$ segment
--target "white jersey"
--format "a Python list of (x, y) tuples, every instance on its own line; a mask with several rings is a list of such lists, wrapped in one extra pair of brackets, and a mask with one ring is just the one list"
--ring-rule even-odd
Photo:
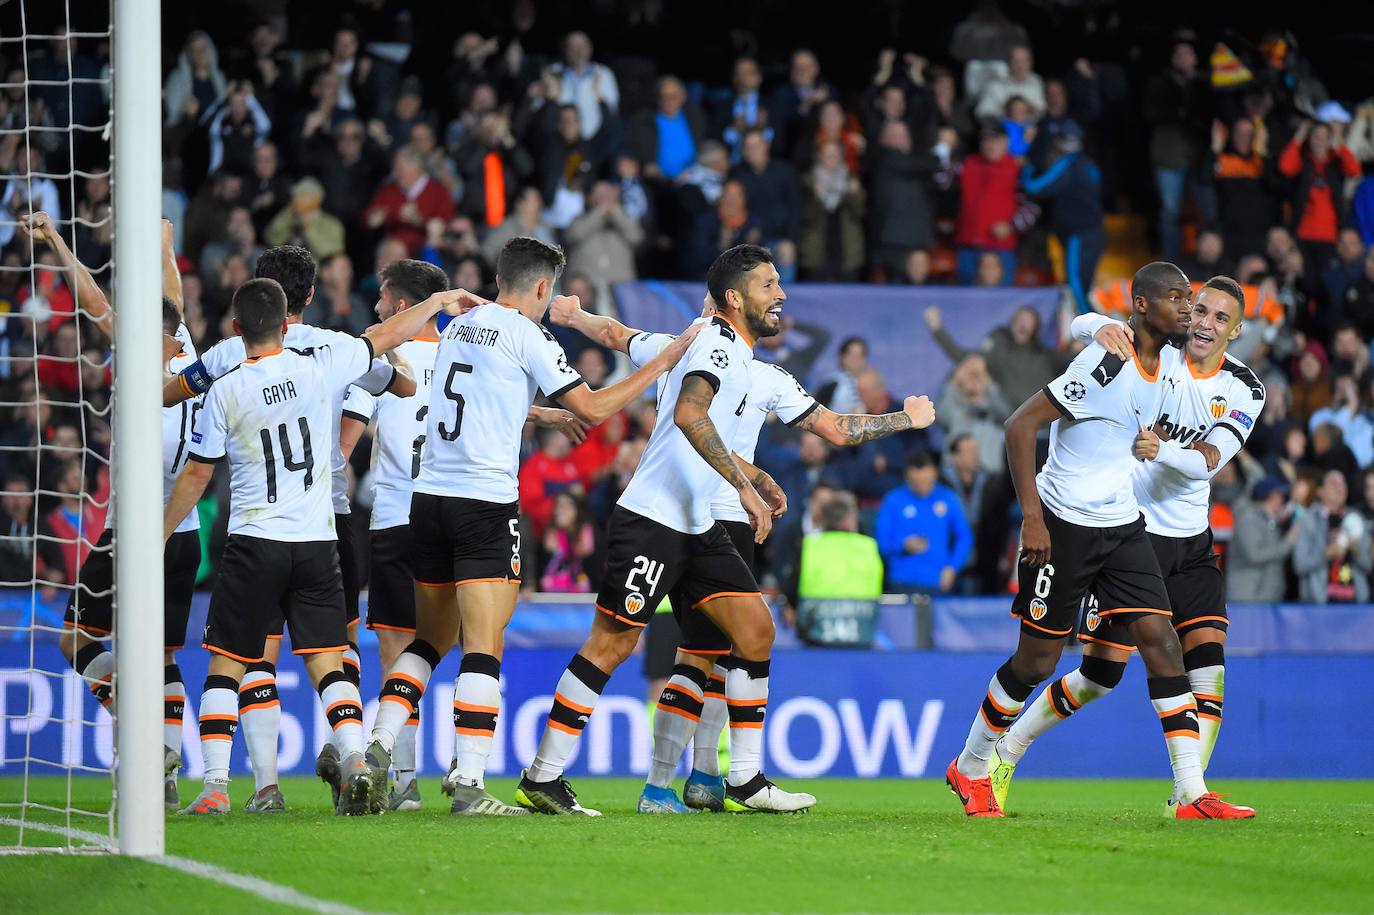
[(202, 418), (192, 439), (191, 459), (212, 463), (228, 456), (231, 475), (231, 504), (228, 533), (287, 542), (327, 541), (336, 539), (327, 457), (337, 440), (337, 404), (348, 384), (366, 372), (373, 356), (369, 340), (346, 336), (343, 342), (302, 349), (288, 348), (245, 360), (239, 367), (221, 376), (206, 395)]
[(494, 302), (481, 305), (448, 323), (437, 346), (419, 475), (414, 482), (414, 492), (507, 504), (518, 500), (519, 451), (523, 426), (538, 389), (553, 400), (584, 383), (551, 333), (516, 310)]
[(1132, 522), (1142, 514), (1130, 480), (1138, 462), (1131, 454), (1131, 447), (1141, 428), (1150, 426), (1158, 419), (1165, 396), (1186, 383), (1187, 371), (1176, 348), (1163, 347), (1155, 375), (1147, 375), (1136, 358), (1127, 363), (1107, 351), (1094, 342), (1076, 356), (1066, 371), (1043, 389), (1064, 417), (1051, 423), (1049, 457), (1035, 480), (1042, 503), (1062, 520), (1087, 527), (1114, 527)]
[[(188, 390), (203, 390), (212, 382), (244, 362), (246, 356), (242, 339), (236, 336), (224, 340), (207, 350), (200, 359), (206, 378), (192, 378), (187, 386)], [(331, 486), (333, 510), (337, 514), (348, 514), (350, 510), (347, 487), (346, 464), (339, 443), (339, 420), (345, 391), (337, 391), (332, 430), (333, 442), (331, 450)], [(325, 345), (341, 346), (357, 338), (349, 334), (294, 322), (288, 326), (284, 338), (284, 347), (302, 349)], [(377, 358), (354, 382), (371, 393), (379, 395), (390, 386), (395, 376), (395, 370), (386, 360)]]
[(723, 442), (735, 444), (750, 393), (752, 381), (752, 346), (723, 317), (714, 317), (696, 337), (681, 360), (661, 384), (658, 401), (658, 418), (637, 470), (618, 501), (620, 506), (682, 533), (700, 534), (713, 525), (712, 502), (723, 479), (698, 453), (671, 419), (685, 378), (692, 375), (704, 377), (716, 390), (708, 414)]
[[(778, 365), (751, 359), (750, 365), (751, 381), (746, 404), (733, 440), (726, 442), (734, 452), (752, 463), (763, 425), (769, 413), (776, 412), (787, 425), (795, 425), (813, 412), (820, 405), (792, 375)], [(716, 520), (748, 523), (749, 519), (740, 502), (738, 492), (722, 478), (711, 500), (711, 516)], [(659, 353), (675, 338), (672, 334), (642, 333), (631, 339), (628, 349), (630, 358), (635, 367), (640, 367)], [(660, 400), (666, 376), (659, 383)]]
[(377, 398), (358, 386), (350, 387), (344, 406), (344, 415), (353, 416), (365, 422), (375, 416), (378, 425), (373, 440), (372, 468), (373, 496), (370, 530), (378, 530), (408, 524), (414, 481), (420, 470), (435, 362), (439, 337), (416, 337), (398, 346), (396, 352), (413, 368), (417, 390), (413, 397), (401, 398), (390, 392)]

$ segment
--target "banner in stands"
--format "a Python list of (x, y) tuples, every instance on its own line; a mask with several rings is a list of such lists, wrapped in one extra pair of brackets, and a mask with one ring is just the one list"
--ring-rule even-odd
[[(791, 323), (778, 350), (762, 345), (755, 351), (761, 359), (778, 363), (813, 390), (838, 369), (838, 345), (849, 336), (863, 337), (870, 345), (870, 362), (882, 372), (893, 395), (938, 392), (953, 364), (937, 344), (923, 322), (922, 313), (929, 305), (941, 308), (944, 326), (955, 341), (966, 348), (978, 349), (989, 332), (1008, 324), (1014, 310), (1026, 305), (1041, 316), (1041, 339), (1050, 347), (1058, 346), (1058, 333), (1054, 315), (1061, 296), (1059, 288), (975, 288), (815, 284), (796, 283), (785, 287), (788, 297), (783, 311)], [(705, 292), (704, 283), (680, 282), (633, 282), (615, 284), (615, 298), (625, 324), (650, 331), (677, 332), (700, 313)]]
[[(765, 748), (767, 771), (775, 777), (804, 778), (826, 776), (938, 777), (960, 748), (992, 672), (1005, 660), (1005, 654), (795, 650), (775, 654)], [(1374, 777), (1374, 720), (1367, 697), (1374, 694), (1374, 658), (1359, 655), (1269, 656), (1228, 658), (1226, 718), (1209, 774), (1218, 777)], [(33, 662), (46, 673), (30, 674), (27, 644), (0, 645), (0, 775), (20, 772), (28, 756), (34, 775), (54, 772), (39, 760), (106, 767), (112, 759), (112, 724), (51, 643), (37, 645)], [(1169, 769), (1158, 721), (1148, 701), (1141, 665), (1134, 663), (1119, 690), (1044, 737), (1022, 764), (1024, 775), (1153, 778), (1167, 794)], [(550, 705), (552, 689), (568, 660), (568, 649), (510, 649), (503, 665), (504, 700), (490, 767), (496, 785), (513, 780), (532, 757)], [(597, 707), (570, 768), (570, 775), (643, 775), (649, 765), (651, 733), (639, 660), (634, 658), (615, 674)], [(285, 658), (277, 676), (282, 705), (281, 771), (308, 775), (328, 728), (300, 662)], [(443, 773), (452, 750), (451, 697), (458, 661), (451, 655), (440, 667), (422, 704), (420, 771), (429, 777)], [(207, 661), (206, 651), (186, 650), (180, 660), (188, 695), (184, 748), (187, 778), (198, 777), (201, 767), (195, 716)], [(363, 676), (366, 720), (375, 713), (379, 677), (373, 653), (365, 650)], [(1311, 691), (1294, 685), (1315, 682), (1341, 684), (1314, 705)], [(248, 772), (243, 741), (235, 740), (234, 771)], [(79, 702), (84, 725), (66, 721)], [(1061, 674), (1077, 662), (1066, 657)]]

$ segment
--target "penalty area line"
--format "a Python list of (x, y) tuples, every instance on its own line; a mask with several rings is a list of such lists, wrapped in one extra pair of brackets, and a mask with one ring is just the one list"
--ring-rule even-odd
[[(257, 877), (241, 874), (204, 862), (179, 856), (165, 855), (135, 859), (149, 862), (250, 893), (268, 901), (326, 915), (365, 915), (364, 911), (346, 904), (317, 898), (300, 892), (292, 888)], [(85, 830), (16, 819), (8, 817), (0, 817), (0, 826), (29, 829), (59, 835), (117, 852), (117, 847), (108, 836)], [(34, 848), (38, 853), (44, 849)]]

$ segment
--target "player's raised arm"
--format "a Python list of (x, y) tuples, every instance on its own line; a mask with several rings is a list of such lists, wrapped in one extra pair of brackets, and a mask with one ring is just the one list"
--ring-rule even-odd
[(559, 399), (563, 406), (591, 425), (596, 425), (623, 409), (635, 400), (664, 372), (674, 368), (701, 329), (701, 325), (692, 325), (656, 356), (627, 378), (595, 392), (584, 383), (562, 394)]
[(182, 277), (177, 263), (174, 245), (174, 228), (170, 220), (162, 219), (162, 282), (163, 295), (174, 305), (179, 316), (184, 320), (184, 303)]
[(369, 329), (363, 336), (372, 346), (374, 356), (383, 355), (421, 332), (441, 310), (455, 315), (460, 314), (471, 306), (467, 302), (468, 293), (460, 289), (449, 290), (432, 295), (423, 302), (395, 314), (380, 324)]
[(683, 380), (674, 412), (674, 423), (701, 457), (740, 494), (741, 505), (749, 516), (755, 531), (755, 542), (762, 543), (771, 531), (772, 521), (771, 509), (756, 490), (721, 437), (709, 415), (709, 410), (717, 388), (703, 375), (689, 374)]
[(838, 414), (820, 405), (798, 423), (798, 427), (814, 434), (837, 446), (855, 446), (909, 430), (926, 428), (933, 423), (935, 415), (934, 407), (927, 396), (908, 396), (903, 403), (903, 410), (884, 414)]
[(1043, 391), (1038, 391), (1024, 402), (1004, 424), (1008, 461), (1012, 478), (1023, 515), (1020, 562), (1030, 565), (1044, 565), (1050, 561), (1050, 537), (1043, 518), (1043, 511), (1036, 485), (1036, 439), (1039, 429), (1062, 417), (1059, 409)]
[(62, 264), (70, 273), (78, 307), (94, 320), (108, 339), (113, 340), (115, 328), (112, 310), (105, 295), (88, 270), (75, 256), (62, 237), (49, 214), (41, 211), (30, 214), (20, 223), (24, 233), (45, 244), (57, 257)]

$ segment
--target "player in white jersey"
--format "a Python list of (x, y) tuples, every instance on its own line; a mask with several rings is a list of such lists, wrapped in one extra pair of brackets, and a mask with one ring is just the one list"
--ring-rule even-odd
[[(637, 809), (644, 813), (682, 813), (692, 809), (724, 810), (725, 778), (719, 773), (718, 742), (727, 717), (723, 683), (732, 665), (729, 638), (702, 613), (689, 613), (689, 597), (677, 588), (669, 597), (682, 634), (671, 676), (657, 704), (664, 714), (655, 714), (653, 763)], [(816, 401), (790, 373), (774, 363), (750, 361), (750, 388), (731, 446), (734, 454), (751, 463), (766, 418), (774, 413), (786, 424), (810, 431), (836, 446), (851, 446), (932, 424), (935, 412), (928, 397), (907, 397), (902, 411), (879, 415), (834, 413)], [(637, 368), (673, 340), (672, 334), (639, 332), (609, 317), (589, 314), (572, 302), (555, 302), (550, 315), (553, 323), (573, 328), (609, 349), (625, 352)], [(711, 516), (722, 524), (747, 567), (754, 566), (754, 533), (734, 489), (722, 479), (711, 501)], [(685, 805), (670, 785), (672, 776), (689, 740), (696, 748), (693, 770), (684, 788)], [(710, 321), (717, 309), (708, 294), (700, 321)]]
[[(593, 392), (570, 366), (562, 349), (541, 323), (565, 260), (560, 249), (532, 238), (517, 237), (506, 244), (498, 259), (498, 301), (478, 305), (448, 325), (438, 344), (420, 468), (410, 506), (410, 524), (415, 542), (416, 636), (387, 672), (367, 757), (379, 784), (384, 782), (399, 731), (419, 704), (434, 668), (461, 636), (463, 657), (454, 697), (456, 763), (445, 780), (455, 815), (511, 815), (525, 812), (496, 800), (485, 790), (484, 775), (500, 705), (500, 663), (506, 627), (515, 608), (521, 571), (517, 479), (521, 431), (538, 390), (592, 425), (623, 409), (681, 356), (692, 338), (690, 334), (628, 379)], [(385, 803), (379, 791), (373, 809)]]
[[(1203, 770), (1207, 768), (1221, 722), (1224, 687), (1224, 647), (1227, 625), (1224, 579), (1218, 567), (1208, 518), (1211, 477), (1242, 448), (1265, 405), (1265, 389), (1251, 369), (1227, 354), (1227, 347), (1241, 332), (1245, 303), (1243, 289), (1229, 277), (1213, 277), (1196, 293), (1184, 356), (1188, 371), (1187, 381), (1168, 391), (1156, 423), (1140, 432), (1132, 450), (1138, 459), (1130, 480), (1144, 515), (1146, 531), (1161, 568), (1183, 650), (1183, 660), (1197, 706)], [(1077, 636), (1086, 644), (1082, 665), (1045, 689), (994, 746), (998, 761), (991, 776), (994, 793), (1003, 809), (1015, 768), (1033, 740), (1089, 703), (1108, 694), (1120, 681), (1135, 645), (1128, 628), (1100, 615), (1096, 595), (1090, 591)], [(1072, 330), (1079, 339), (1093, 340), (1121, 353), (1130, 351), (1130, 327), (1096, 314), (1076, 317)], [(1166, 810), (1173, 816), (1176, 798)]]
[[(81, 568), (64, 615), (64, 632), (58, 643), (66, 657), (104, 707), (113, 715), (116, 709), (111, 688), (114, 659), (106, 644), (114, 629), (114, 564), (112, 551), (115, 504), (112, 497), (104, 529)], [(170, 810), (178, 806), (176, 775), (181, 763), (184, 688), (175, 654), (183, 645), (200, 554), (198, 514), (192, 510), (180, 521), (164, 552), (164, 724), (165, 802)], [(21, 228), (36, 241), (47, 245), (69, 271), (79, 307), (113, 341), (115, 328), (113, 309), (87, 269), (75, 258), (46, 212), (31, 213)], [(195, 347), (182, 320), (182, 288), (173, 245), (172, 224), (163, 220), (163, 320), (165, 368), (176, 372), (195, 359)], [(164, 506), (179, 467), (186, 461), (186, 451), (201, 404), (199, 398), (162, 411)]]
[[(1023, 515), (1018, 589), (1012, 612), (1021, 619), (1018, 648), (992, 679), (962, 752), (948, 767), (945, 779), (969, 816), (1003, 816), (991, 787), (990, 764), (995, 743), (1014, 722), (1036, 685), (1053, 673), (1090, 586), (1098, 599), (1098, 614), (1128, 628), (1146, 666), (1150, 697), (1161, 721), (1173, 771), (1179, 818), (1235, 818), (1253, 816), (1253, 810), (1229, 804), (1207, 790), (1202, 771), (1197, 710), (1183, 663), (1179, 639), (1171, 623), (1171, 603), (1130, 481), (1136, 462), (1131, 451), (1142, 430), (1158, 421), (1170, 391), (1187, 382), (1187, 366), (1178, 350), (1165, 344), (1186, 334), (1190, 321), (1190, 284), (1177, 266), (1156, 261), (1141, 268), (1133, 277), (1131, 325), (1135, 343), (1129, 362), (1094, 342), (1078, 355), (1063, 374), (1021, 405), (1006, 424), (1008, 461)], [(1041, 473), (1034, 473), (1037, 430), (1052, 423), (1049, 456)]]
[[(275, 677), (284, 618), (279, 614), (270, 628), (262, 659), (251, 665), (243, 680), (240, 701), (240, 722), (252, 765), (256, 790), (243, 809), (251, 813), (281, 812), (286, 804), (278, 784), (277, 754), (281, 713)], [(298, 245), (278, 245), (262, 253), (255, 264), (255, 276), (278, 281), (288, 298), (288, 327), (284, 345), (299, 348), (330, 344), (341, 345), (353, 339), (350, 335), (304, 324), (304, 314), (312, 299), (317, 270), (313, 254)], [(359, 571), (351, 525), (341, 427), (341, 413), (345, 392), (336, 393), (336, 414), (331, 435), (331, 491), (337, 537), (336, 544), (349, 622), (349, 644), (344, 656), (345, 672), (356, 686), (360, 681), (356, 636), (358, 612)], [(173, 403), (187, 394), (207, 390), (214, 379), (238, 367), (245, 357), (243, 341), (236, 335), (210, 348), (164, 390), (164, 403)], [(414, 379), (379, 358), (355, 384), (370, 392), (392, 391), (403, 397), (414, 392)], [(338, 760), (332, 744), (326, 743), (316, 761), (316, 772), (336, 790), (338, 785)]]
[(240, 684), (249, 664), (260, 661), (268, 628), (279, 608), (284, 610), (295, 653), (304, 655), (307, 672), (318, 690), (340, 754), (343, 774), (336, 810), (342, 814), (366, 813), (373, 782), (363, 758), (361, 703), (357, 687), (343, 672), (343, 653), (347, 644), (347, 623), (335, 544), (336, 535), (326, 461), (334, 439), (336, 394), (367, 370), (373, 358), (414, 335), (454, 294), (439, 295), (369, 331), (364, 337), (301, 349), (283, 347), (288, 300), (276, 280), (252, 279), (234, 292), (233, 310), (247, 357), (239, 367), (222, 375), (206, 397), (201, 426), (193, 436), (189, 462), (178, 477), (164, 514), (164, 532), (168, 537), (186, 511), (196, 504), (213, 474), (213, 465), (228, 457), (231, 495), (229, 535), (209, 610), (203, 644), (212, 654), (201, 702), (200, 726), (206, 785), (199, 797), (181, 812), (196, 815), (226, 814), (229, 755), (238, 718)]

